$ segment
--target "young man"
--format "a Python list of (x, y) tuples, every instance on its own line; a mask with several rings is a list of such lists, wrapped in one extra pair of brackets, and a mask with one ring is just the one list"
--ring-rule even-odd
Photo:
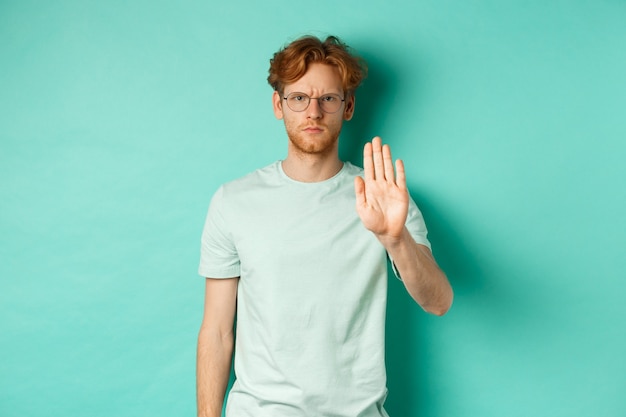
[(407, 192), (403, 162), (397, 160), (394, 168), (389, 147), (376, 138), (364, 146), (364, 171), (338, 158), (338, 142), (343, 121), (351, 120), (355, 107), (354, 91), (365, 76), (365, 66), (334, 36), (322, 41), (311, 36), (297, 39), (272, 57), (268, 80), (274, 89), (273, 107), (276, 118), (283, 119), (289, 140), (287, 158), (222, 186), (213, 196), (204, 228), (199, 273), (206, 278), (205, 309), (198, 344), (197, 373), (198, 416), (220, 417), (234, 349), (234, 321), (237, 314), (235, 366), (236, 380), (227, 400), (226, 415), (230, 417), (344, 416), (375, 417), (388, 416), (383, 407), (387, 391), (384, 358), (384, 329), (387, 283), (387, 256), (392, 260), (394, 268), (410, 294), (424, 310), (439, 315), (446, 313), (454, 297), (447, 279), (432, 257), (422, 216)]

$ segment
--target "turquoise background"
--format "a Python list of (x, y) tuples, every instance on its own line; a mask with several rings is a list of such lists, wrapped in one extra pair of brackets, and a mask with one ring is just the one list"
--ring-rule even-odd
[(362, 143), (379, 134), (406, 163), (411, 191), (426, 217), (435, 254), (457, 291), (454, 306), (444, 318), (430, 317), (413, 304), (398, 281), (391, 279), (388, 324), (389, 398), (386, 406), (392, 417), (626, 416), (625, 248), (626, 66), (626, 2), (617, 0), (573, 1), (321, 1), (313, 2), (16, 1), (0, 0), (0, 416), (178, 416), (195, 414), (195, 344), (203, 306), (203, 279), (196, 275), (200, 234), (210, 197), (218, 185), (285, 156), (286, 140), (282, 123), (273, 118), (270, 87), (265, 82), (270, 55), (286, 42), (304, 33), (337, 34), (369, 60), (371, 75), (357, 95), (357, 114), (343, 132), (342, 157), (358, 163)]

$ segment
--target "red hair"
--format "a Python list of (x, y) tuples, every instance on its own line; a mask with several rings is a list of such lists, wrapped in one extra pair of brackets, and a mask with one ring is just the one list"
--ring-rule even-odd
[(336, 67), (341, 75), (344, 92), (348, 95), (353, 93), (367, 75), (367, 65), (363, 59), (353, 54), (349, 47), (334, 36), (328, 36), (324, 42), (313, 36), (305, 36), (294, 41), (274, 54), (270, 62), (268, 82), (274, 90), (282, 94), (286, 85), (297, 81), (306, 73), (310, 64), (315, 63), (322, 63)]

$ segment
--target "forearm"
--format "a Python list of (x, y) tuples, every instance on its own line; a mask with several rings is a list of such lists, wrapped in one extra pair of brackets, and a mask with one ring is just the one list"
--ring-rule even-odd
[(232, 332), (225, 335), (220, 335), (219, 333), (208, 328), (202, 327), (200, 331), (198, 339), (197, 358), (197, 413), (198, 417), (220, 417), (230, 374), (234, 340)]
[(445, 314), (451, 306), (453, 298), (453, 292), (447, 278), (436, 262), (430, 250), (425, 246), (416, 243), (405, 227), (401, 236), (396, 239), (380, 239), (390, 256), (407, 290), (411, 296), (425, 311), (439, 316)]

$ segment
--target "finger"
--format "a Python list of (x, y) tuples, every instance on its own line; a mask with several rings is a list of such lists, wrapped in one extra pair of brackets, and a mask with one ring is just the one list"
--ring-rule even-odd
[(382, 151), (381, 141), (380, 137), (375, 137), (372, 141), (373, 162), (374, 166), (374, 175), (375, 179), (380, 180), (385, 180), (385, 175)]
[(404, 189), (406, 189), (406, 178), (404, 165), (402, 160), (398, 159), (395, 164), (396, 168), (396, 184), (399, 188)]
[(374, 180), (374, 169), (372, 153), (372, 144), (368, 142), (364, 145), (363, 160), (364, 174), (365, 180)]
[(357, 207), (362, 206), (366, 204), (365, 189), (365, 184), (363, 178), (362, 178), (358, 176), (355, 179), (354, 184), (355, 188), (356, 202)]
[(382, 149), (383, 160), (385, 176), (386, 180), (393, 183), (394, 182), (394, 167), (392, 159), (389, 145), (384, 145)]

